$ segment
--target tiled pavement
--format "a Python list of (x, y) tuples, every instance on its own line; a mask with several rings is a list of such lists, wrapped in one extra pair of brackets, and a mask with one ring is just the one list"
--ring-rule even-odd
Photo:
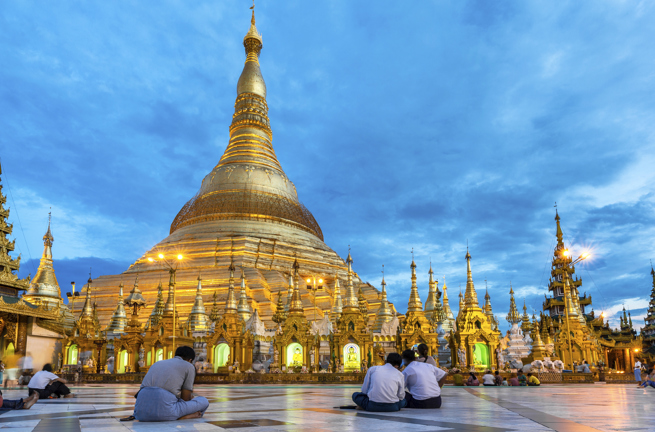
[[(352, 405), (350, 396), (358, 387), (351, 386), (197, 386), (196, 393), (210, 399), (210, 407), (202, 419), (155, 423), (119, 422), (119, 418), (131, 415), (137, 386), (85, 386), (73, 389), (80, 395), (77, 399), (41, 400), (30, 410), (0, 412), (0, 428), (16, 432), (73, 431), (106, 432), (149, 431), (158, 432), (187, 431), (217, 431), (228, 429), (236, 432), (299, 431), (332, 431), (369, 430), (378, 432), (391, 431), (470, 431), (474, 432), (539, 431), (583, 432), (602, 431), (655, 431), (655, 389), (639, 389), (633, 385), (595, 385), (549, 385), (536, 388), (479, 387), (475, 388), (444, 387), (442, 408), (438, 410), (404, 410), (394, 413), (369, 413), (361, 411), (338, 409), (342, 405)], [(26, 391), (8, 390), (3, 392), (6, 399), (26, 396)]]

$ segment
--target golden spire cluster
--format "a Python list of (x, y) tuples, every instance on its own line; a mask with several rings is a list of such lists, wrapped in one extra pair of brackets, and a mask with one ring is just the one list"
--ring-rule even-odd
[(408, 312), (419, 312), (423, 311), (423, 307), (418, 291), (417, 283), (416, 266), (415, 262), (413, 258), (413, 248), (412, 251), (412, 262), (410, 266), (411, 270), (411, 288), (409, 300), (408, 305)]
[(521, 316), (518, 310), (515, 302), (513, 289), (510, 282), (510, 305), (509, 312), (506, 318), (510, 324), (517, 324), (521, 322)]
[(471, 264), (471, 256), (467, 246), (467, 252), (465, 257), (467, 261), (467, 281), (465, 295), (465, 306), (468, 308), (475, 308), (479, 309), (479, 305), (475, 288), (473, 281), (472, 275)]

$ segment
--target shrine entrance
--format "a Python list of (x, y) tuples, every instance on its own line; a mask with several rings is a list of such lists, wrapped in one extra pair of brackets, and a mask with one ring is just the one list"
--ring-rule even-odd
[(216, 373), (218, 368), (227, 366), (230, 354), (230, 346), (226, 343), (221, 343), (214, 347), (214, 363), (213, 367), (214, 369), (214, 373)]
[(353, 343), (350, 343), (345, 345), (343, 349), (344, 367), (344, 371), (347, 372), (359, 371), (361, 368), (361, 356), (360, 349), (358, 345)]
[(490, 367), (489, 348), (487, 344), (481, 343), (476, 343), (473, 347), (474, 366), (480, 366)]

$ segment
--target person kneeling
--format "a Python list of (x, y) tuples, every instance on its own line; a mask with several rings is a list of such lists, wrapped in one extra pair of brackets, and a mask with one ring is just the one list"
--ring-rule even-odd
[(134, 412), (134, 416), (137, 420), (145, 422), (178, 420), (202, 417), (209, 404), (207, 399), (200, 396), (194, 397), (192, 393), (196, 370), (192, 363), (196, 356), (194, 350), (187, 346), (181, 346), (176, 349), (174, 358), (158, 361), (151, 366), (144, 378), (137, 396)]
[(447, 374), (443, 370), (426, 363), (420, 363), (415, 361), (416, 357), (412, 350), (405, 350), (402, 354), (403, 362), (406, 366), (403, 372), (405, 380), (405, 384), (408, 390), (405, 395), (407, 402), (407, 408), (440, 408), (441, 404), (441, 388), (445, 381)]
[(368, 369), (362, 387), (361, 392), (356, 392), (352, 395), (352, 399), (358, 406), (367, 411), (376, 412), (389, 412), (398, 411), (406, 406), (407, 402), (405, 399), (405, 387), (403, 374), (398, 370), (402, 362), (401, 356), (396, 353), (390, 353), (387, 357), (385, 366), (374, 366)]
[(52, 364), (44, 364), (42, 371), (37, 372), (30, 380), (28, 386), (28, 394), (38, 393), (40, 399), (46, 399), (53, 395), (54, 395), (58, 398), (62, 396), (65, 398), (74, 398), (75, 396), (66, 385), (67, 381), (52, 373)]
[(527, 381), (527, 385), (530, 386), (540, 386), (540, 382), (538, 378), (531, 373), (528, 373), (527, 376), (528, 377)]

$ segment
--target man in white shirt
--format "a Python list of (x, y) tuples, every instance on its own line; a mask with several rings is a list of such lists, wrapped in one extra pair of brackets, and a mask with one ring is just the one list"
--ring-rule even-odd
[(642, 365), (639, 359), (635, 359), (634, 372), (635, 379), (638, 383), (639, 387), (642, 383), (641, 375), (642, 369)]
[(483, 385), (486, 386), (496, 386), (495, 377), (490, 370), (487, 370), (485, 374), (482, 378), (483, 380)]
[(405, 379), (405, 384), (408, 391), (405, 395), (407, 402), (407, 408), (440, 408), (441, 404), (441, 388), (445, 381), (447, 374), (446, 372), (429, 364), (417, 362), (415, 354), (412, 350), (405, 350), (402, 354), (402, 358), (405, 368), (402, 373)]
[(374, 366), (368, 369), (362, 387), (361, 392), (356, 392), (352, 395), (352, 399), (358, 406), (367, 411), (376, 412), (393, 412), (398, 411), (406, 406), (405, 393), (405, 387), (403, 374), (398, 370), (402, 362), (401, 356), (396, 353), (392, 353), (387, 356), (386, 364), (383, 366)]
[(29, 395), (35, 392), (39, 394), (39, 399), (46, 399), (53, 394), (59, 397), (63, 396), (65, 398), (74, 398), (75, 396), (66, 385), (67, 381), (52, 373), (52, 364), (45, 364), (43, 370), (36, 373), (31, 379), (28, 385), (28, 391)]

